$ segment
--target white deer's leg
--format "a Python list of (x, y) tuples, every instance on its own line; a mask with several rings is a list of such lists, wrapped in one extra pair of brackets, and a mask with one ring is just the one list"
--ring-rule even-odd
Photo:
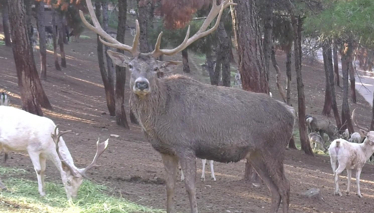
[(38, 189), (41, 196), (45, 196), (45, 194), (44, 190), (41, 176), (42, 172), (41, 168), (40, 161), (39, 153), (32, 152), (28, 152), (31, 160), (33, 164), (35, 172), (36, 172), (38, 184)]
[(348, 195), (350, 191), (351, 179), (352, 170), (348, 169), (347, 170), (347, 182), (348, 180), (347, 187), (347, 192), (346, 190), (347, 195)]
[(207, 159), (206, 161), (206, 159), (202, 159), (202, 171), (201, 180), (204, 181), (205, 181), (205, 167)]
[(342, 195), (339, 188), (339, 174), (346, 168), (342, 167), (339, 163), (339, 166), (334, 173), (335, 177), (334, 182), (335, 180), (335, 190), (334, 195), (337, 195), (342, 196)]
[(181, 174), (181, 181), (184, 181), (185, 177), (184, 179), (184, 175), (183, 171), (179, 165), (179, 169)]
[(211, 173), (211, 177), (215, 182), (216, 180), (216, 178), (214, 173), (214, 169), (213, 162), (215, 161), (211, 160), (210, 161), (210, 165)]
[(41, 171), (40, 173), (42, 185), (43, 190), (45, 188), (45, 184), (44, 180), (45, 178), (46, 162), (46, 158), (44, 157), (40, 157), (40, 161)]
[(360, 191), (360, 179), (361, 169), (357, 169), (356, 174), (357, 191), (357, 194), (361, 199), (362, 195)]

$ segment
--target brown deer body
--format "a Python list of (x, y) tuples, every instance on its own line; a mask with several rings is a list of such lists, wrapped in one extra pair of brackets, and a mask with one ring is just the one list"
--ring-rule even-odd
[[(162, 71), (168, 66), (176, 64), (172, 62), (162, 62), (154, 59), (161, 55), (172, 55), (179, 52), (198, 39), (209, 34), (217, 28), (223, 9), (231, 4), (227, 0), (218, 5), (213, 1), (212, 9), (199, 31), (189, 39), (189, 28), (185, 40), (179, 46), (171, 50), (160, 49), (161, 32), (157, 41), (154, 52), (148, 53), (139, 53), (137, 49), (139, 36), (139, 26), (132, 46), (121, 44), (103, 31), (96, 18), (93, 10), (91, 0), (86, 1), (95, 27), (88, 24), (81, 11), (81, 18), (86, 26), (108, 41), (101, 40), (105, 45), (126, 50), (132, 53), (133, 57), (128, 57), (120, 53), (108, 51), (114, 63), (119, 66), (127, 66), (131, 72), (130, 85), (131, 91), (130, 106), (140, 124), (147, 139), (155, 149), (161, 154), (166, 172), (167, 204), (167, 212), (174, 212), (173, 196), (179, 161), (185, 176), (186, 189), (189, 197), (191, 212), (198, 213), (197, 206), (195, 183), (196, 169), (195, 157), (222, 162), (237, 162), (242, 159), (248, 159), (271, 191), (271, 212), (278, 212), (281, 200), (283, 201), (283, 212), (288, 212), (290, 192), (290, 185), (285, 176), (283, 164), (286, 147), (292, 135), (294, 120), (293, 108), (289, 107), (265, 94), (254, 93), (232, 88), (208, 85), (181, 75), (172, 75), (160, 78)], [(218, 15), (214, 28), (206, 30), (210, 23)]]

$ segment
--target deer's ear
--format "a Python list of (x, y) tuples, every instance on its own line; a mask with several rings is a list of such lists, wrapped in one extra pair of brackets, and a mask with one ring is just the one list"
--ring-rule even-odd
[(165, 69), (170, 69), (174, 68), (182, 63), (181, 61), (164, 61), (162, 62), (161, 63), (160, 69), (161, 68)]
[(366, 137), (368, 133), (367, 131), (360, 129), (359, 130), (362, 136)]
[(114, 51), (108, 50), (107, 52), (110, 57), (115, 65), (117, 65), (121, 67), (126, 67), (127, 65), (131, 60), (131, 58), (121, 53), (116, 52)]

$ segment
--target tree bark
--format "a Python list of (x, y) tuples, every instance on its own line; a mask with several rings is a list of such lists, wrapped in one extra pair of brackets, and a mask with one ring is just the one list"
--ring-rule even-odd
[[(374, 99), (373, 97), (372, 107), (373, 105), (372, 110), (372, 118), (370, 128), (371, 131), (374, 131)], [(373, 92), (373, 96), (374, 98), (374, 94)]]
[(12, 48), (17, 72), (18, 82), (21, 94), (22, 108), (27, 111), (39, 115), (43, 115), (41, 107), (42, 106), (46, 108), (52, 109), (48, 99), (45, 94), (40, 81), (34, 60), (32, 48), (29, 44), (30, 39), (28, 32), (25, 7), (22, 0), (13, 0), (8, 2), (10, 18), (11, 32), (13, 40)]
[(8, 5), (7, 0), (2, 0), (3, 7), (2, 10), (2, 19), (3, 23), (4, 37), (5, 45), (7, 46), (11, 46), (11, 34), (10, 29), (9, 18)]
[(330, 83), (329, 68), (330, 61), (327, 61), (332, 58), (329, 58), (328, 55), (328, 49), (331, 49), (331, 45), (330, 42), (326, 41), (324, 41), (322, 47), (323, 52), (323, 57), (325, 73), (325, 97), (324, 106), (322, 112), (323, 115), (328, 116), (330, 115), (332, 105), (332, 101)]
[(286, 102), (289, 106), (291, 104), (290, 99), (291, 94), (291, 90), (290, 86), (292, 79), (292, 71), (291, 66), (292, 62), (291, 61), (292, 57), (291, 44), (286, 52), (286, 73), (287, 77), (286, 82), (286, 92), (287, 90), (286, 97)]
[(64, 47), (64, 36), (65, 38), (64, 31), (64, 16), (62, 12), (59, 12), (58, 14), (59, 18), (58, 25), (58, 43), (60, 48), (61, 62), (61, 66), (65, 68), (67, 67), (66, 62)]
[(263, 51), (261, 45), (261, 35), (258, 22), (258, 15), (256, 11), (255, 1), (239, 0), (233, 1), (241, 6), (236, 8), (236, 25), (237, 35), (238, 49), (238, 56), (239, 71), (241, 76), (242, 86), (244, 90), (256, 92), (260, 92), (268, 94), (269, 91), (267, 79), (263, 61)]
[(344, 129), (348, 128), (349, 133), (351, 134), (355, 131), (354, 130), (352, 122), (350, 115), (350, 112), (348, 98), (348, 92), (349, 88), (348, 79), (348, 75), (350, 67), (350, 65), (352, 62), (351, 58), (352, 56), (353, 48), (351, 42), (347, 42), (341, 52), (341, 61), (342, 65), (343, 79), (342, 78), (343, 84), (343, 93), (342, 114), (342, 128), (340, 129)]
[(336, 85), (340, 87), (340, 79), (339, 81), (340, 77), (339, 74), (338, 57), (338, 50), (336, 42), (334, 40), (333, 45), (333, 55), (334, 67), (334, 71), (335, 75)]
[(57, 25), (56, 16), (56, 11), (53, 6), (52, 8), (51, 6), (52, 10), (52, 28), (53, 44), (54, 54), (55, 66), (56, 70), (62, 71), (61, 70), (61, 69), (58, 58), (57, 49), (57, 33), (56, 29)]
[[(112, 61), (107, 53), (108, 48), (110, 47), (105, 46), (105, 51), (104, 53), (106, 57), (107, 71), (107, 84), (105, 87), (105, 82), (104, 84), (106, 96), (107, 105), (110, 116), (115, 116), (115, 102), (114, 81), (114, 69)], [(105, 1), (101, 3), (103, 15), (103, 27), (104, 31), (108, 32), (108, 3), (109, 2)], [(98, 43), (102, 44), (99, 40)], [(103, 81), (104, 82), (104, 78)]]
[(276, 60), (275, 54), (275, 50), (273, 45), (271, 53), (271, 59), (273, 66), (276, 71), (276, 84), (279, 92), (281, 96), (283, 101), (288, 104), (286, 99), (282, 85), (280, 83), (281, 74), (280, 69)]
[(356, 103), (356, 98), (355, 81), (355, 70), (353, 66), (353, 60), (351, 60), (351, 62), (349, 64), (349, 68), (350, 82), (351, 94), (352, 102), (355, 103)]
[(211, 85), (218, 85), (218, 81), (216, 84), (215, 78), (216, 79), (214, 75), (215, 75), (214, 62), (212, 52), (210, 48), (205, 54), (206, 54), (206, 59), (205, 66), (206, 64), (205, 69), (207, 70), (210, 77)]
[(40, 56), (40, 78), (44, 80), (48, 79), (47, 78), (47, 74), (46, 59), (47, 55), (46, 48), (46, 36), (45, 29), (44, 2), (42, 1), (35, 1), (35, 5), (37, 21), (37, 26), (39, 34), (39, 38)]
[[(270, 61), (272, 53), (272, 49), (273, 43), (272, 45), (273, 33), (273, 11), (274, 1), (272, 0), (266, 0), (265, 3), (265, 12), (263, 16), (264, 16), (264, 41), (263, 39), (264, 65), (265, 71), (266, 73), (267, 81), (269, 81), (269, 69)], [(277, 86), (279, 85), (277, 82)], [(281, 90), (278, 91), (281, 92)], [(284, 96), (281, 97), (284, 98)]]
[(295, 66), (298, 94), (298, 98), (299, 130), (301, 147), (304, 152), (309, 155), (314, 155), (311, 148), (307, 135), (305, 119), (305, 103), (304, 86), (302, 78), (302, 61), (301, 63), (302, 57), (301, 40), (302, 24), (302, 20), (300, 16), (295, 17), (294, 15), (291, 15), (292, 22), (294, 34), (294, 48), (295, 62)]
[(148, 42), (148, 24), (152, 24), (150, 23), (149, 22), (149, 10), (150, 10), (148, 1), (137, 0), (138, 12), (137, 14), (139, 22), (140, 32), (139, 43), (140, 41), (140, 52), (145, 53), (150, 51), (149, 45)]
[(185, 49), (181, 52), (182, 54), (183, 70), (183, 72), (188, 73), (190, 73), (190, 69), (188, 55), (188, 51), (189, 50)]
[[(124, 107), (125, 81), (126, 83), (126, 69), (127, 68), (123, 67), (116, 66), (116, 98), (115, 102), (116, 106), (116, 121), (117, 125), (123, 126), (124, 128), (129, 129), (130, 128), (127, 121), (125, 108)], [(122, 43), (125, 43), (125, 38), (126, 20), (127, 2), (125, 1), (118, 1), (118, 22), (117, 35), (116, 40)], [(117, 52), (125, 53), (123, 52), (125, 51), (117, 49)]]
[[(226, 16), (221, 18), (217, 31), (217, 36), (218, 40), (217, 45), (216, 63), (215, 72), (215, 79), (218, 86), (220, 81), (220, 76), (222, 76), (222, 85), (228, 87), (232, 86), (231, 85), (231, 72), (230, 67), (231, 49), (231, 39), (225, 29), (224, 24), (228, 16)], [(222, 73), (221, 75), (219, 74)]]

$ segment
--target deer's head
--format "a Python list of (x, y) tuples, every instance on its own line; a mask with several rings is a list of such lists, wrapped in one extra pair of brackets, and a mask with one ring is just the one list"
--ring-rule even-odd
[(88, 170), (94, 166), (97, 160), (107, 147), (109, 139), (99, 144), (99, 138), (96, 144), (97, 148), (96, 153), (93, 160), (87, 167), (82, 169), (75, 167), (74, 163), (66, 159), (66, 154), (68, 153), (63, 153), (59, 144), (62, 135), (67, 133), (71, 131), (67, 131), (61, 132), (58, 130), (58, 126), (56, 126), (54, 132), (51, 136), (56, 145), (56, 151), (61, 161), (64, 174), (62, 178), (63, 183), (68, 199), (75, 198), (84, 178), (87, 178), (86, 174), (87, 170)]
[[(140, 96), (144, 96), (150, 93), (155, 86), (156, 86), (157, 78), (161, 77), (165, 68), (179, 64), (178, 62), (170, 61), (159, 61), (155, 59), (162, 55), (167, 55), (169, 56), (174, 55), (180, 52), (197, 40), (211, 33), (217, 29), (222, 15), (223, 9), (231, 5), (236, 5), (233, 3), (229, 3), (229, 0), (222, 1), (218, 6), (216, 0), (212, 0), (212, 7), (210, 12), (202, 25), (195, 35), (189, 38), (190, 28), (189, 26), (184, 41), (177, 47), (173, 49), (161, 49), (160, 47), (162, 35), (162, 31), (159, 35), (153, 51), (148, 53), (140, 53), (138, 49), (140, 30), (138, 20), (136, 20), (136, 35), (134, 36), (133, 45), (131, 46), (122, 43), (113, 38), (102, 29), (94, 11), (91, 0), (86, 0), (87, 5), (93, 24), (93, 26), (87, 22), (82, 11), (79, 11), (83, 23), (91, 30), (98, 34), (101, 42), (105, 45), (130, 52), (133, 57), (129, 57), (121, 53), (108, 50), (108, 53), (114, 64), (124, 67), (127, 67), (131, 73), (130, 83), (130, 87), (133, 93)], [(208, 27), (215, 17), (217, 17), (216, 23), (211, 29), (207, 30)]]

